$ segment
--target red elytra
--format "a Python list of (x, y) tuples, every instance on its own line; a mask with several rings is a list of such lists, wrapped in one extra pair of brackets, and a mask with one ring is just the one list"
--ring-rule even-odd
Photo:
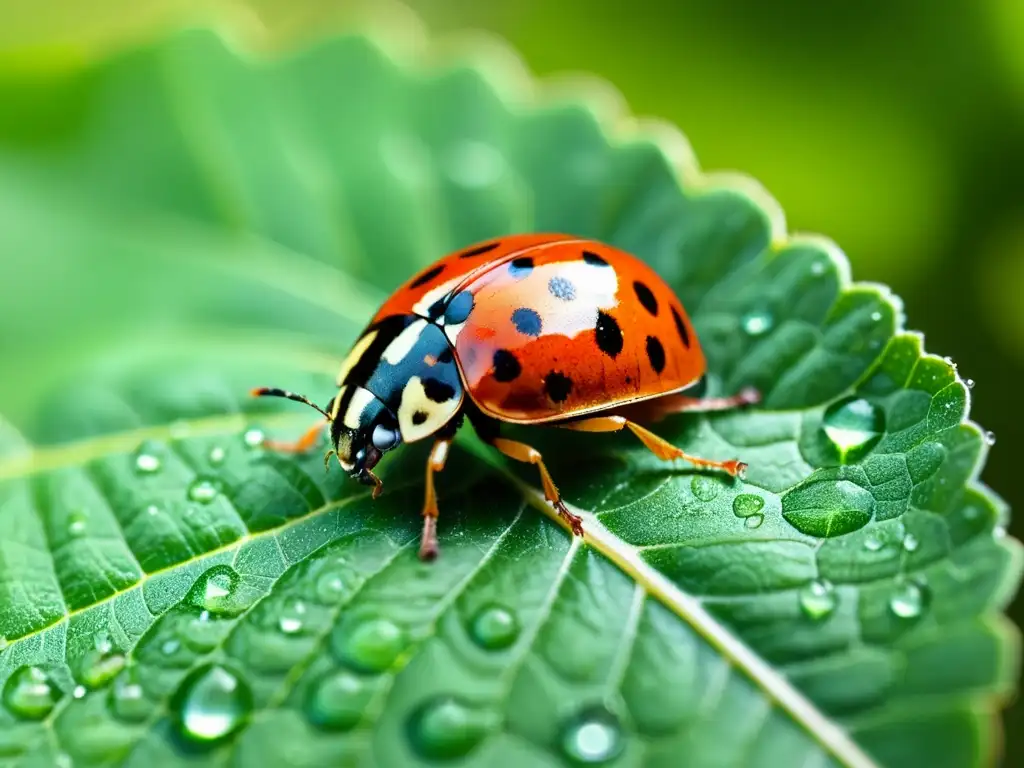
[(333, 453), (350, 476), (381, 491), (381, 482), (371, 471), (383, 454), (401, 444), (430, 438), (435, 441), (427, 466), (421, 558), (437, 556), (436, 521), (438, 511), (432, 474), (443, 469), (451, 441), (465, 416), (484, 440), (512, 459), (537, 464), (546, 496), (575, 534), (583, 535), (581, 519), (568, 510), (538, 451), (527, 445), (500, 437), (501, 422), (599, 432), (629, 429), (662, 460), (685, 458), (696, 465), (740, 475), (746, 465), (737, 460), (718, 461), (691, 456), (638, 424), (678, 412), (719, 410), (757, 402), (758, 394), (749, 388), (732, 397), (701, 400), (685, 393), (701, 381), (707, 367), (698, 337), (678, 297), (650, 266), (628, 253), (598, 241), (561, 234), (523, 234), (484, 242), (445, 256), (410, 279), (385, 301), (353, 346), (338, 375), (338, 393), (323, 410), (304, 397), (280, 389), (258, 388), (252, 394), (280, 396), (307, 403), (326, 417), (295, 444), (271, 444), (279, 450), (305, 450), (313, 446), (321, 428), (330, 426)]

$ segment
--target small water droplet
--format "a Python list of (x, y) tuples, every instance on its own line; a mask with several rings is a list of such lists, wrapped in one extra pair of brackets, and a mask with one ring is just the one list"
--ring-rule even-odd
[(236, 594), (240, 579), (238, 573), (227, 564), (212, 566), (199, 576), (185, 597), (185, 602), (202, 610), (208, 611), (214, 615), (233, 615), (244, 609), (245, 605), (240, 605)]
[(800, 606), (805, 615), (816, 621), (827, 618), (835, 610), (838, 601), (833, 585), (826, 580), (819, 579), (812, 581), (799, 592), (799, 600)]
[(761, 336), (771, 330), (774, 322), (773, 316), (768, 311), (753, 311), (744, 315), (741, 319), (741, 324), (744, 331), (749, 335), (755, 337)]
[(992, 431), (985, 431), (983, 438), (985, 443), (989, 446), (994, 446), (996, 442), (996, 434)]
[(578, 763), (595, 764), (607, 762), (618, 756), (624, 747), (621, 725), (615, 715), (603, 708), (597, 708), (586, 711), (570, 720), (562, 732), (561, 741), (562, 748), (567, 757)]
[(826, 270), (826, 264), (822, 261), (816, 261), (812, 263), (810, 268), (813, 275), (818, 276), (822, 275)]
[(318, 578), (316, 588), (317, 597), (323, 604), (332, 605), (342, 602), (348, 591), (344, 580), (339, 573), (329, 571), (324, 573)]
[(115, 650), (109, 641), (98, 644), (96, 649), (88, 653), (83, 659), (81, 665), (80, 680), (90, 689), (97, 689), (102, 687), (115, 677), (124, 667), (126, 663), (125, 656)]
[(893, 614), (904, 619), (916, 618), (921, 615), (924, 604), (924, 593), (920, 586), (912, 581), (908, 581), (898, 585), (889, 600), (889, 607)]
[(744, 493), (735, 497), (732, 507), (734, 513), (737, 517), (744, 518), (750, 518), (761, 513), (765, 503), (763, 498), (757, 495)]
[(200, 503), (207, 504), (214, 500), (218, 495), (220, 491), (217, 485), (212, 480), (205, 478), (198, 478), (188, 487), (188, 496), (190, 500)]
[(135, 467), (137, 472), (141, 474), (154, 474), (160, 471), (162, 464), (158, 456), (154, 454), (146, 452), (138, 452), (135, 457)]
[(520, 627), (515, 615), (505, 608), (494, 604), (483, 606), (474, 616), (471, 626), (471, 635), (480, 646), (488, 650), (499, 650), (507, 647), (513, 643), (519, 635)]
[(451, 759), (465, 756), (471, 752), (499, 722), (493, 711), (473, 705), (455, 696), (441, 696), (428, 701), (416, 709), (408, 721), (408, 734), (411, 742), (417, 752), (424, 757), (435, 759)]
[(969, 389), (973, 389), (975, 386), (975, 381), (969, 378), (964, 381), (965, 386)]
[(873, 552), (877, 552), (883, 548), (884, 544), (880, 539), (873, 535), (866, 537), (863, 547), (867, 550)]
[(359, 721), (374, 692), (362, 679), (344, 669), (332, 673), (321, 680), (311, 689), (306, 702), (306, 715), (312, 723), (323, 728), (333, 730), (348, 730), (355, 726)]
[(870, 317), (872, 321), (877, 322), (882, 319), (882, 313), (879, 311), (874, 311)]
[(746, 528), (753, 529), (760, 527), (764, 520), (764, 514), (754, 514), (746, 517), (744, 523)]
[(161, 646), (161, 651), (166, 657), (174, 654), (179, 650), (181, 646), (179, 641), (175, 639), (168, 639)]
[(5, 683), (2, 696), (4, 704), (9, 711), (16, 716), (24, 719), (39, 720), (46, 717), (63, 696), (63, 692), (55, 684), (47, 671), (37, 666), (23, 666), (14, 671)]
[(919, 546), (919, 540), (912, 534), (907, 534), (903, 540), (903, 548), (908, 552), (913, 552), (917, 550)]
[(243, 438), (245, 445), (251, 448), (256, 448), (261, 446), (265, 439), (265, 435), (263, 431), (256, 428), (251, 428), (244, 433)]
[(84, 698), (87, 692), (87, 688), (83, 685), (76, 685), (72, 691), (73, 698), (78, 699)]
[(130, 722), (140, 722), (148, 717), (152, 709), (153, 705), (146, 699), (143, 688), (138, 677), (137, 667), (129, 667), (123, 673), (116, 677), (108, 695), (108, 706), (116, 717), (122, 720)]
[(209, 451), (208, 460), (211, 465), (218, 466), (225, 460), (226, 452), (224, 448), (219, 446), (215, 446)]
[(838, 452), (840, 460), (844, 463), (852, 462), (861, 458), (879, 442), (885, 431), (885, 420), (884, 411), (862, 398), (848, 398), (832, 404), (824, 413), (822, 423), (823, 432)]
[(697, 499), (707, 502), (717, 498), (723, 487), (718, 479), (704, 475), (694, 475), (691, 481), (691, 488), (692, 492)]
[(77, 538), (86, 534), (88, 518), (84, 512), (77, 511), (70, 514), (68, 520), (68, 532), (71, 537)]
[(157, 516), (160, 512), (159, 508), (155, 505), (149, 505), (146, 509), (146, 513), (151, 516)]
[(381, 618), (373, 618), (364, 621), (350, 628), (340, 627), (333, 636), (335, 652), (341, 660), (362, 671), (371, 672), (381, 672), (390, 667), (397, 659), (404, 649), (407, 641), (406, 634), (398, 625), (389, 620)]
[(253, 708), (253, 695), (247, 683), (235, 674), (219, 664), (208, 664), (194, 670), (184, 679), (172, 698), (170, 708), (178, 733), (187, 740), (205, 744), (218, 742), (240, 729), (248, 720)]
[(303, 617), (306, 612), (306, 606), (302, 601), (296, 600), (287, 604), (278, 620), (278, 627), (281, 632), (285, 634), (294, 634), (300, 632), (303, 626)]

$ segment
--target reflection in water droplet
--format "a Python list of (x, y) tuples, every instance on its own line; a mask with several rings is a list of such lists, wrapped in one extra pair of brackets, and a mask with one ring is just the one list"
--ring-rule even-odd
[(740, 494), (733, 500), (733, 511), (736, 516), (742, 518), (749, 518), (760, 513), (763, 508), (765, 503), (763, 498), (757, 495), (751, 494)]
[(340, 660), (347, 663), (357, 669), (368, 672), (381, 672), (392, 665), (404, 649), (406, 644), (406, 634), (399, 626), (387, 619), (377, 618), (364, 621), (351, 628), (341, 627), (333, 634), (333, 648)]
[(707, 502), (716, 498), (721, 491), (723, 486), (716, 478), (705, 475), (694, 475), (691, 481), (691, 488), (692, 492), (697, 499)]
[(4, 685), (2, 698), (5, 706), (13, 715), (24, 719), (39, 720), (46, 717), (63, 696), (63, 692), (56, 685), (46, 670), (36, 666), (22, 666), (13, 672)]
[(624, 745), (621, 727), (617, 718), (605, 709), (601, 708), (587, 711), (571, 720), (563, 730), (561, 740), (562, 749), (571, 760), (588, 764), (597, 764), (609, 761), (618, 756)]
[(988, 446), (993, 446), (996, 442), (996, 434), (992, 431), (985, 431), (983, 438), (985, 442)]
[(753, 529), (760, 527), (764, 520), (764, 515), (760, 514), (754, 514), (746, 517), (744, 523), (746, 528)]
[(744, 331), (749, 335), (755, 337), (761, 336), (771, 330), (774, 322), (773, 316), (768, 311), (753, 311), (744, 315), (741, 319), (741, 324)]
[(295, 600), (289, 602), (284, 608), (282, 613), (278, 620), (278, 627), (281, 632), (285, 634), (294, 634), (299, 632), (303, 626), (303, 617), (306, 612), (306, 606), (301, 600)]
[(257, 428), (253, 428), (246, 431), (243, 436), (243, 441), (245, 445), (251, 448), (255, 448), (261, 446), (265, 440), (265, 436), (263, 431)]
[(835, 609), (837, 605), (837, 597), (833, 585), (826, 580), (818, 579), (811, 582), (802, 589), (799, 594), (799, 600), (800, 606), (805, 615), (814, 620), (821, 620), (827, 618)]
[(185, 598), (185, 602), (202, 610), (208, 611), (214, 615), (232, 615), (241, 611), (244, 607), (237, 599), (236, 593), (240, 580), (238, 573), (228, 565), (222, 564), (211, 567), (198, 577)]
[(822, 429), (829, 440), (837, 449), (840, 459), (844, 463), (852, 462), (861, 458), (879, 442), (885, 431), (885, 416), (882, 410), (863, 398), (850, 398), (831, 404), (823, 415)]
[(864, 544), (864, 548), (869, 551), (876, 552), (880, 550), (884, 545), (882, 541), (873, 535), (866, 537)]
[(140, 722), (148, 717), (153, 706), (146, 698), (135, 667), (129, 667), (120, 675), (116, 677), (108, 695), (107, 703), (114, 716), (124, 721), (133, 722)]
[(890, 610), (898, 617), (907, 619), (919, 617), (922, 612), (924, 604), (924, 596), (922, 588), (916, 583), (908, 581), (898, 585), (890, 598), (889, 603)]
[(68, 531), (69, 535), (76, 538), (85, 535), (87, 528), (87, 517), (85, 512), (77, 511), (70, 514), (68, 520)]
[(919, 540), (912, 534), (907, 534), (903, 541), (903, 548), (908, 552), (913, 552), (917, 550), (919, 546)]
[(969, 378), (964, 381), (965, 386), (969, 389), (973, 389), (975, 386), (975, 381)]
[(209, 503), (215, 499), (219, 493), (219, 488), (212, 480), (204, 478), (198, 478), (188, 487), (188, 496), (190, 500), (204, 504)]
[(217, 466), (223, 463), (226, 455), (225, 449), (219, 446), (215, 446), (209, 451), (208, 460), (212, 465)]
[(349, 730), (358, 723), (372, 695), (372, 688), (366, 685), (363, 680), (350, 672), (342, 670), (332, 673), (318, 682), (310, 691), (306, 703), (306, 715), (312, 723), (325, 729), (338, 730)]
[(475, 641), (482, 647), (488, 650), (499, 650), (507, 647), (513, 643), (519, 635), (520, 629), (519, 624), (514, 614), (508, 610), (500, 606), (494, 604), (485, 606), (478, 611), (472, 620), (471, 633)]
[(249, 686), (232, 672), (218, 664), (208, 664), (194, 670), (184, 679), (172, 698), (170, 708), (178, 733), (184, 738), (194, 742), (209, 743), (218, 741), (235, 732), (247, 722), (253, 707), (253, 697)]
[(459, 698), (451, 696), (443, 696), (431, 700), (422, 705), (413, 713), (408, 722), (408, 733), (414, 749), (424, 757), (436, 759), (451, 759), (465, 756), (471, 752), (497, 724), (497, 719), (492, 711), (475, 706)]

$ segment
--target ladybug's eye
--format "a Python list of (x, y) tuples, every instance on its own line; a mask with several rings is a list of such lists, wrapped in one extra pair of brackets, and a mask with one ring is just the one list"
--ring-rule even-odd
[(372, 436), (372, 442), (375, 448), (381, 451), (385, 451), (390, 449), (397, 445), (400, 439), (400, 434), (396, 431), (379, 423), (374, 429)]

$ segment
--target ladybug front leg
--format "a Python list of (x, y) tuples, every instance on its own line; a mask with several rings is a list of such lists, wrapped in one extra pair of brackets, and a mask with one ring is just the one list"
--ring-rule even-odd
[(440, 439), (435, 442), (428, 458), (426, 470), (426, 495), (423, 510), (423, 525), (419, 555), (422, 560), (426, 561), (435, 559), (438, 553), (438, 547), (436, 531), (436, 522), (439, 513), (434, 483), (434, 473), (443, 470), (451, 443), (451, 439)]
[(684, 459), (699, 467), (714, 468), (721, 469), (733, 476), (741, 476), (748, 464), (737, 460), (718, 461), (700, 458), (686, 453), (669, 442), (637, 424), (621, 416), (607, 416), (590, 418), (558, 425), (562, 428), (588, 432), (613, 432), (627, 428), (635, 434), (647, 448), (653, 452), (661, 460)]
[(570, 526), (574, 534), (583, 536), (582, 519), (569, 511), (562, 500), (561, 496), (544, 463), (540, 452), (526, 444), (503, 438), (493, 438), (490, 442), (497, 450), (508, 457), (521, 462), (537, 465), (540, 473), (546, 499), (552, 503), (558, 513)]

